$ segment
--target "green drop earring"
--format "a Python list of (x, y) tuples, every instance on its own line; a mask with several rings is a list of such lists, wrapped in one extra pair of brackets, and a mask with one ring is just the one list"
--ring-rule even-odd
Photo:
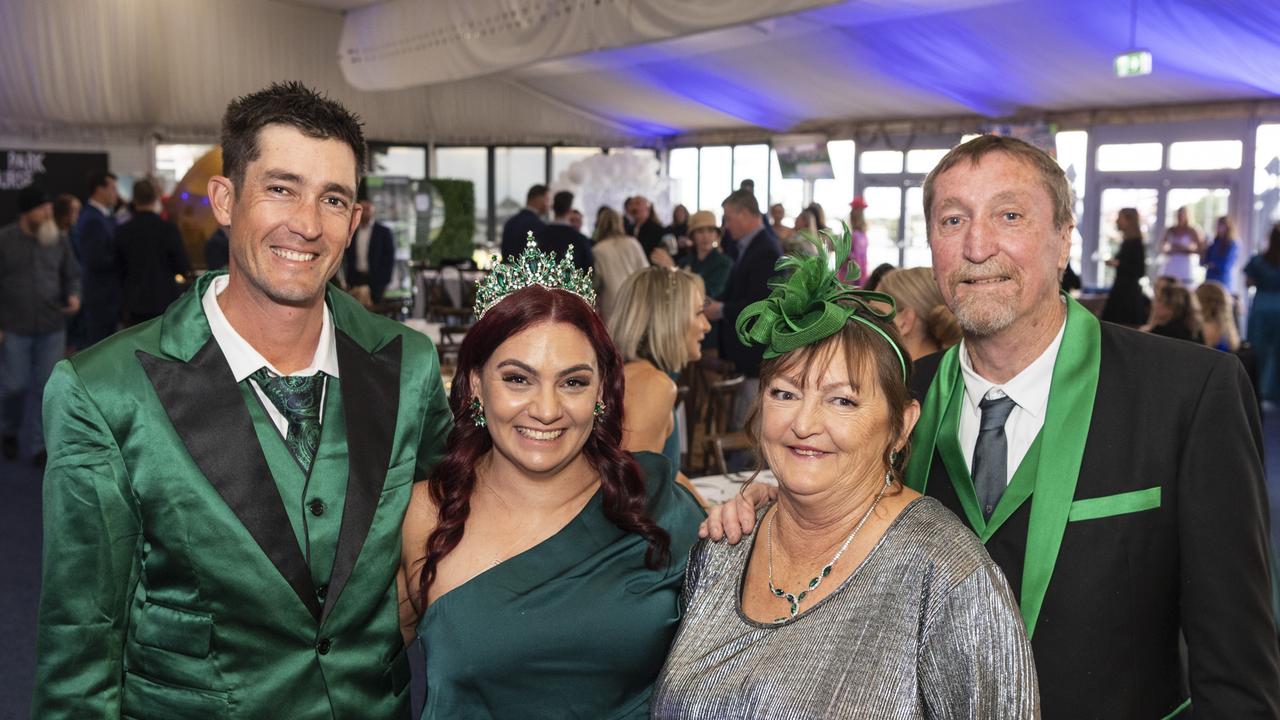
[(478, 396), (474, 396), (468, 406), (472, 416), (472, 421), (476, 427), (486, 427), (487, 423), (482, 402)]

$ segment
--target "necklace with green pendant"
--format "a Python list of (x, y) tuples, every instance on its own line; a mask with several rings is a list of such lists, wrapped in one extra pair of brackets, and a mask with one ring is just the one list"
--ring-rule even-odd
[(770, 592), (775, 596), (789, 602), (790, 617), (779, 617), (775, 622), (782, 622), (795, 617), (799, 612), (799, 605), (809, 594), (818, 588), (823, 580), (830, 575), (833, 567), (843, 554), (869, 518), (892, 481), (883, 485), (875, 499), (861, 518), (829, 563), (824, 566), (816, 576), (809, 581), (806, 589), (798, 593), (790, 593), (774, 584), (772, 531), (776, 512), (770, 517), (767, 533), (768, 561), (768, 581)]

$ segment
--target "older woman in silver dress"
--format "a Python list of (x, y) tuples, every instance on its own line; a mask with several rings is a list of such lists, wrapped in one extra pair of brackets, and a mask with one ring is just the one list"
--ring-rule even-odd
[[(872, 308), (870, 300), (893, 302), (882, 294), (861, 292), (839, 281), (826, 251), (819, 257), (780, 260), (796, 272), (775, 286), (770, 298), (746, 308), (737, 326), (741, 339), (766, 346), (759, 399), (752, 425), (763, 455), (778, 480), (777, 501), (759, 510), (756, 536), (736, 545), (701, 541), (691, 552), (682, 598), (684, 617), (653, 695), (652, 718), (997, 718), (1005, 720), (1039, 717), (1038, 689), (1030, 644), (1007, 581), (977, 539), (945, 507), (902, 486), (900, 476), (908, 451), (908, 438), (920, 411), (907, 385), (910, 362), (889, 319)], [(836, 244), (835, 258), (848, 257), (848, 235)]]

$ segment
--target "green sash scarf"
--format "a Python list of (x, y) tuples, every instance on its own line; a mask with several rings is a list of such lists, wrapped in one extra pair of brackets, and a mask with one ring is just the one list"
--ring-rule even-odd
[(983, 520), (970, 474), (957, 439), (958, 418), (964, 389), (957, 344), (944, 354), (923, 405), (921, 416), (914, 433), (912, 455), (906, 471), (906, 485), (924, 493), (935, 450), (939, 453), (963, 508), (967, 520), (984, 544), (1028, 497), (1032, 498), (1026, 547), (1020, 605), (1029, 638), (1033, 635), (1061, 544), (1074, 496), (1098, 385), (1101, 346), (1099, 321), (1076, 301), (1067, 296), (1066, 330), (1056, 358), (1043, 428), (1020, 465), (988, 523)]

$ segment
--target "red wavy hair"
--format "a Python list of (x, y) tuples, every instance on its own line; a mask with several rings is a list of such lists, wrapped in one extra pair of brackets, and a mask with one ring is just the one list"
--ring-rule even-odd
[(593, 469), (600, 475), (603, 510), (606, 518), (622, 530), (642, 536), (648, 541), (645, 564), (654, 569), (669, 559), (669, 535), (653, 521), (648, 512), (644, 479), (633, 457), (621, 449), (624, 384), (623, 360), (597, 313), (584, 300), (567, 291), (534, 286), (517, 291), (490, 308), (467, 333), (461, 345), (449, 401), (454, 418), (446, 453), (428, 478), (429, 492), (438, 509), (438, 523), (427, 539), (425, 560), (420, 575), (421, 602), (425, 608), (428, 589), (436, 576), (438, 564), (461, 540), (470, 509), (469, 503), (476, 481), (474, 468), (478, 460), (493, 447), (488, 430), (474, 425), (469, 405), (474, 395), (470, 379), (472, 371), (479, 371), (502, 342), (529, 327), (546, 322), (566, 322), (581, 331), (593, 346), (600, 371), (604, 412), (598, 417), (582, 451)]

